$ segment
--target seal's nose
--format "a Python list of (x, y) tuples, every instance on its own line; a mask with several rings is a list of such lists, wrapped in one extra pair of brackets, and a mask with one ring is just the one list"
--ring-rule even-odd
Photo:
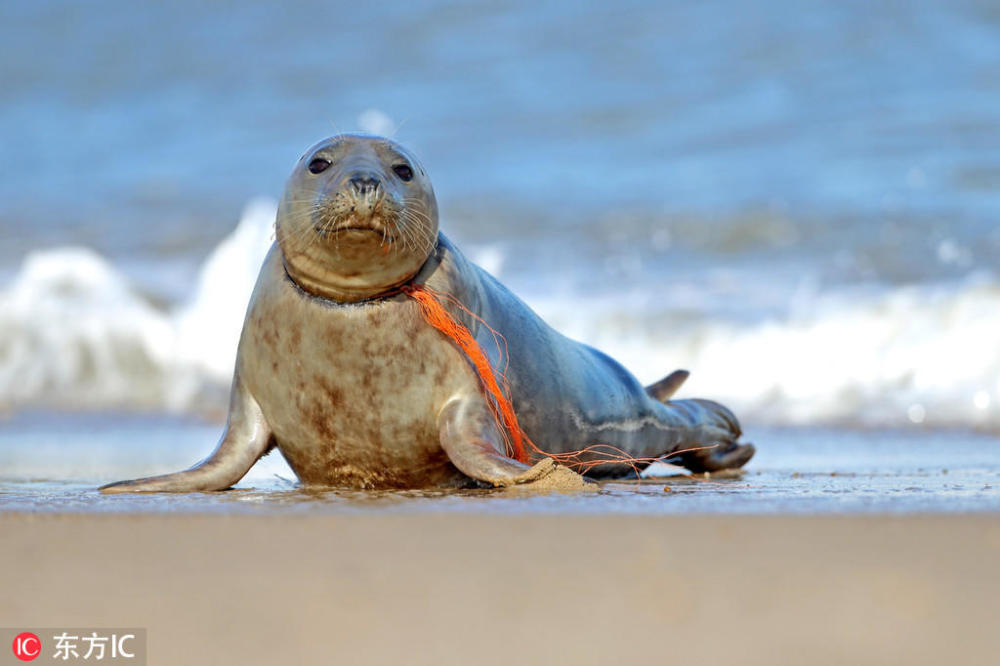
[(367, 196), (373, 195), (377, 193), (381, 185), (380, 181), (375, 175), (368, 173), (356, 173), (348, 180), (351, 187), (358, 195)]

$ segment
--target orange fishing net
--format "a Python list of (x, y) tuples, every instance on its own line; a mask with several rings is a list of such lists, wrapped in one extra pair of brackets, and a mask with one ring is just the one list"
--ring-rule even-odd
[[(443, 295), (423, 285), (407, 285), (402, 291), (420, 304), (422, 313), (427, 322), (457, 344), (472, 363), (486, 392), (491, 397), (495, 417), (507, 439), (508, 455), (524, 463), (528, 463), (530, 459), (525, 449), (525, 441), (530, 441), (520, 428), (511, 402), (508, 396), (509, 392), (505, 372), (499, 373), (504, 387), (499, 384), (487, 357), (467, 327), (453, 318), (441, 302)], [(467, 313), (475, 317), (473, 313), (450, 297), (446, 297), (458, 305)], [(501, 334), (490, 328), (497, 340)]]
[[(491, 333), (504, 359), (508, 359), (506, 341), (501, 334), (452, 296), (434, 290), (424, 285), (408, 284), (400, 290), (419, 304), (424, 318), (429, 324), (456, 343), (474, 366), (484, 390), (488, 395), (495, 419), (505, 440), (508, 455), (523, 463), (530, 464), (533, 458), (548, 457), (583, 474), (600, 465), (615, 464), (629, 465), (637, 475), (643, 467), (662, 458), (638, 458), (617, 447), (605, 444), (598, 444), (563, 453), (552, 453), (544, 451), (534, 444), (520, 426), (510, 398), (510, 389), (505, 366), (496, 372), (483, 350), (466, 326), (452, 316), (442, 302), (447, 302), (476, 320)], [(692, 448), (671, 452), (671, 456), (697, 449)]]

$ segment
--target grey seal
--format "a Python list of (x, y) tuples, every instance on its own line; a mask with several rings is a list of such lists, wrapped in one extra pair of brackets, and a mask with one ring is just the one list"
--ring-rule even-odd
[[(506, 486), (537, 481), (567, 469), (539, 451), (557, 456), (596, 445), (613, 448), (644, 462), (680, 451), (679, 463), (697, 472), (744, 466), (754, 453), (753, 445), (737, 443), (742, 431), (735, 416), (722, 405), (706, 400), (671, 398), (687, 375), (681, 370), (646, 388), (611, 357), (556, 332), (490, 274), (470, 262), (439, 229), (437, 205), (430, 179), (412, 154), (390, 139), (361, 135), (339, 135), (316, 144), (300, 160), (287, 182), (276, 220), (276, 240), (264, 262), (245, 317), (232, 386), (227, 426), (215, 451), (187, 471), (105, 485), (103, 492), (224, 490), (241, 479), (259, 458), (276, 447), (303, 484), (366, 488), (416, 488), (479, 484)], [(419, 304), (404, 291), (418, 286), (443, 295), (446, 310), (472, 334), (498, 374), (502, 369), (521, 430), (539, 447), (521, 461), (510, 456), (505, 431), (471, 361), (454, 342), (428, 323)], [(611, 476), (633, 472), (636, 466), (583, 453), (589, 476)]]

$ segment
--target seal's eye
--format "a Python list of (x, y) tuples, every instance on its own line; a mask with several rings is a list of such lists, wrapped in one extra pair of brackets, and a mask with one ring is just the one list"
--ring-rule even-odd
[(413, 173), (412, 169), (409, 165), (405, 164), (398, 164), (392, 167), (392, 168), (398, 177), (404, 181), (410, 181), (413, 177)]
[(324, 171), (331, 166), (331, 161), (321, 158), (317, 158), (312, 160), (309, 164), (308, 168), (311, 173), (316, 174), (320, 173)]

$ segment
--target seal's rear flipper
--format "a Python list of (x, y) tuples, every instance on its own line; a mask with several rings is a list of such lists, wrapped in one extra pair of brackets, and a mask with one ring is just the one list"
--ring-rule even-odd
[(681, 455), (681, 465), (695, 473), (710, 472), (715, 472), (726, 469), (737, 469), (742, 467), (751, 459), (755, 452), (755, 447), (748, 443), (744, 444), (733, 442), (725, 442), (712, 447), (685, 453)]
[(694, 425), (693, 449), (680, 454), (681, 465), (695, 473), (714, 472), (726, 469), (737, 469), (746, 464), (756, 452), (753, 444), (737, 442), (743, 431), (734, 413), (723, 405), (710, 400), (698, 399), (690, 399), (670, 403), (674, 408), (684, 411)]
[(690, 374), (687, 370), (677, 369), (664, 378), (646, 387), (645, 389), (648, 395), (661, 402), (666, 403), (676, 392), (689, 376)]

